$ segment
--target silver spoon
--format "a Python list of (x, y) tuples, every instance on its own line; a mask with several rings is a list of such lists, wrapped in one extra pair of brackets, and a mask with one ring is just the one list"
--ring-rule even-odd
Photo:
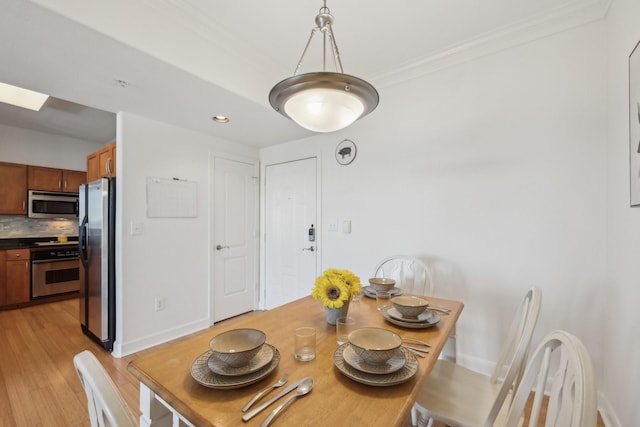
[(242, 408), (242, 412), (246, 412), (254, 403), (268, 392), (275, 388), (281, 387), (283, 385), (288, 381), (288, 374), (285, 374), (279, 381), (269, 386), (262, 390), (258, 393)]
[(267, 427), (270, 423), (283, 409), (287, 404), (297, 397), (305, 395), (311, 391), (314, 383), (312, 378), (308, 378), (303, 381), (297, 388), (295, 394), (287, 398), (284, 402), (274, 409), (270, 415), (264, 420), (260, 427)]

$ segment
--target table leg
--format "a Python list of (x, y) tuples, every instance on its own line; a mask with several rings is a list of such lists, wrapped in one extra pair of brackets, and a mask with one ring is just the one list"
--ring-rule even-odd
[(140, 427), (177, 427), (188, 426), (195, 427), (191, 423), (184, 419), (178, 412), (165, 402), (145, 385), (140, 382), (140, 408), (141, 412), (140, 423)]

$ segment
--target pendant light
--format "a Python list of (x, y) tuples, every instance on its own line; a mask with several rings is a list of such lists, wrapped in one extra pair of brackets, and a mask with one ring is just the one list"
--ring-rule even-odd
[[(292, 77), (282, 80), (271, 89), (269, 96), (270, 103), (275, 110), (307, 129), (316, 132), (332, 132), (345, 128), (361, 117), (367, 115), (377, 107), (379, 100), (378, 92), (371, 84), (355, 76), (344, 74), (332, 27), (334, 19), (326, 5), (326, 0), (315, 19), (316, 26), (312, 31)], [(319, 31), (323, 34), (323, 71), (297, 74), (314, 35)], [(336, 72), (326, 72), (327, 38), (334, 58)]]

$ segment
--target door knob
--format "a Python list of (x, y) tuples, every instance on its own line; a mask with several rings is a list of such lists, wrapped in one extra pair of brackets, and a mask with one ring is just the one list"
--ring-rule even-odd
[(216, 250), (220, 250), (225, 248), (229, 248), (229, 246), (223, 246), (219, 244), (216, 246)]
[(301, 250), (305, 251), (309, 251), (313, 252), (315, 251), (315, 247), (313, 246), (308, 247), (310, 248), (304, 248)]

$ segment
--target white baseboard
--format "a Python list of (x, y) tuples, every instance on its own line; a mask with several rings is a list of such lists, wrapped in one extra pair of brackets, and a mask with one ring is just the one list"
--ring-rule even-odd
[(202, 320), (183, 325), (179, 327), (163, 331), (160, 333), (152, 335), (139, 339), (125, 343), (120, 342), (116, 340), (112, 354), (115, 357), (119, 358), (145, 349), (198, 331), (208, 328), (209, 324), (208, 319), (202, 319)]
[(482, 373), (486, 375), (492, 375), (493, 371), (495, 368), (495, 362), (490, 362), (484, 359), (479, 358), (465, 354), (458, 353), (457, 356), (456, 363), (462, 366), (471, 370)]

